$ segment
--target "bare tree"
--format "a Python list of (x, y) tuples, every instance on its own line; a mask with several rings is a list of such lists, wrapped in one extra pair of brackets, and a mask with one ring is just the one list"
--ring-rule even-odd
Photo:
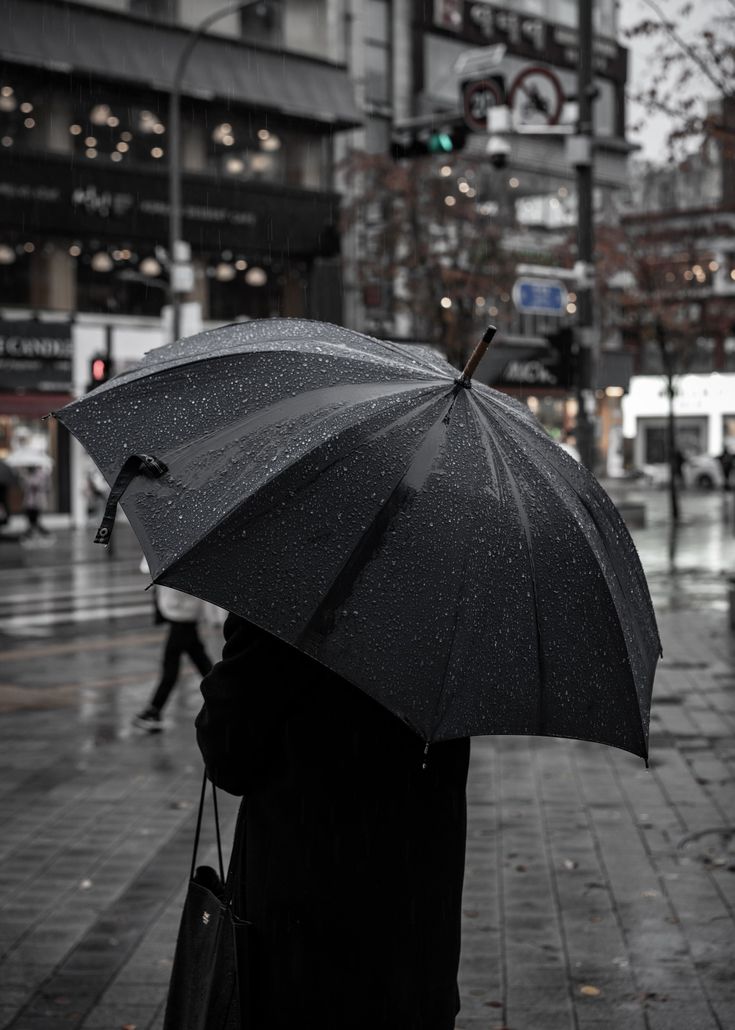
[[(629, 93), (650, 114), (665, 114), (672, 121), (668, 137), (669, 155), (672, 160), (680, 159), (695, 146), (702, 146), (706, 140), (715, 140), (730, 151), (735, 149), (735, 0), (707, 0), (708, 17), (705, 26), (692, 29), (689, 19), (696, 10), (692, 1), (677, 5), (656, 0), (643, 0), (651, 15), (642, 19), (626, 32), (627, 38), (655, 40), (655, 48), (643, 84)], [(708, 104), (708, 98), (719, 103)]]
[(503, 234), (513, 218), (512, 202), (493, 185), (480, 165), (467, 159), (423, 157), (395, 163), (388, 155), (352, 151), (342, 166), (348, 197), (343, 209), (343, 227), (356, 233), (356, 277), (372, 311), (371, 331), (390, 336), (403, 315), (410, 324), (413, 338), (442, 345), (450, 361), (461, 368), (480, 325), (497, 317), (509, 304), (515, 272), (515, 258), (503, 246)]

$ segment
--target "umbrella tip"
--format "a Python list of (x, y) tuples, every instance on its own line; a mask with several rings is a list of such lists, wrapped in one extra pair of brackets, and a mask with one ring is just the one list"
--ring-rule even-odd
[(466, 387), (470, 385), (470, 381), (473, 374), (487, 350), (497, 331), (496, 325), (489, 325), (472, 353), (463, 370), (461, 377), (457, 382)]

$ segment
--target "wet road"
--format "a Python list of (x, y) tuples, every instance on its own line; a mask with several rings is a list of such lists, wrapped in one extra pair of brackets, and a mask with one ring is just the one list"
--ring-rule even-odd
[[(735, 572), (732, 496), (685, 495), (682, 524), (671, 553), (664, 493), (625, 488), (625, 499), (646, 503), (647, 526), (633, 531), (661, 619), (665, 653), (655, 692), (651, 770), (623, 752), (568, 741), (484, 738), (473, 743), (461, 979), (463, 1006), (456, 1030), (723, 1030), (735, 1024), (735, 995), (731, 975), (735, 919), (735, 684), (733, 638), (726, 626), (728, 572)], [(197, 676), (189, 667), (170, 703), (168, 732), (150, 737), (133, 729), (130, 720), (146, 701), (156, 678), (164, 628), (154, 626), (136, 541), (121, 525), (113, 557), (90, 543), (93, 533), (59, 533), (52, 545), (34, 548), (0, 542), (3, 593), (0, 602), (0, 859), (0, 1026), (9, 1030), (51, 1030), (61, 1025), (96, 1030), (159, 1030), (182, 894), (200, 769), (191, 726), (200, 702)], [(205, 633), (213, 656), (219, 649), (219, 633), (213, 628)], [(231, 824), (234, 800), (224, 798), (225, 819)]]

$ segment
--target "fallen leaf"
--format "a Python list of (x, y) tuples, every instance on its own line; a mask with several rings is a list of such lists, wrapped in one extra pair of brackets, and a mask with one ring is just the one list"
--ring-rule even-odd
[(596, 997), (601, 994), (601, 990), (593, 985), (584, 985), (580, 987), (580, 993), (586, 996), (591, 997)]

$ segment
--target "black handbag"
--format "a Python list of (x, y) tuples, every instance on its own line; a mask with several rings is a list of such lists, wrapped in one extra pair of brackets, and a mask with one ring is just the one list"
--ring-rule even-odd
[(179, 928), (164, 1022), (164, 1030), (242, 1030), (250, 1024), (249, 1000), (251, 996), (250, 971), (252, 956), (252, 925), (234, 911), (233, 899), (244, 853), (246, 817), (245, 799), (241, 802), (227, 875), (224, 876), (216, 788), (212, 785), (218, 855), (219, 873), (209, 866), (196, 866), (207, 780), (205, 772), (200, 798), (189, 885)]

